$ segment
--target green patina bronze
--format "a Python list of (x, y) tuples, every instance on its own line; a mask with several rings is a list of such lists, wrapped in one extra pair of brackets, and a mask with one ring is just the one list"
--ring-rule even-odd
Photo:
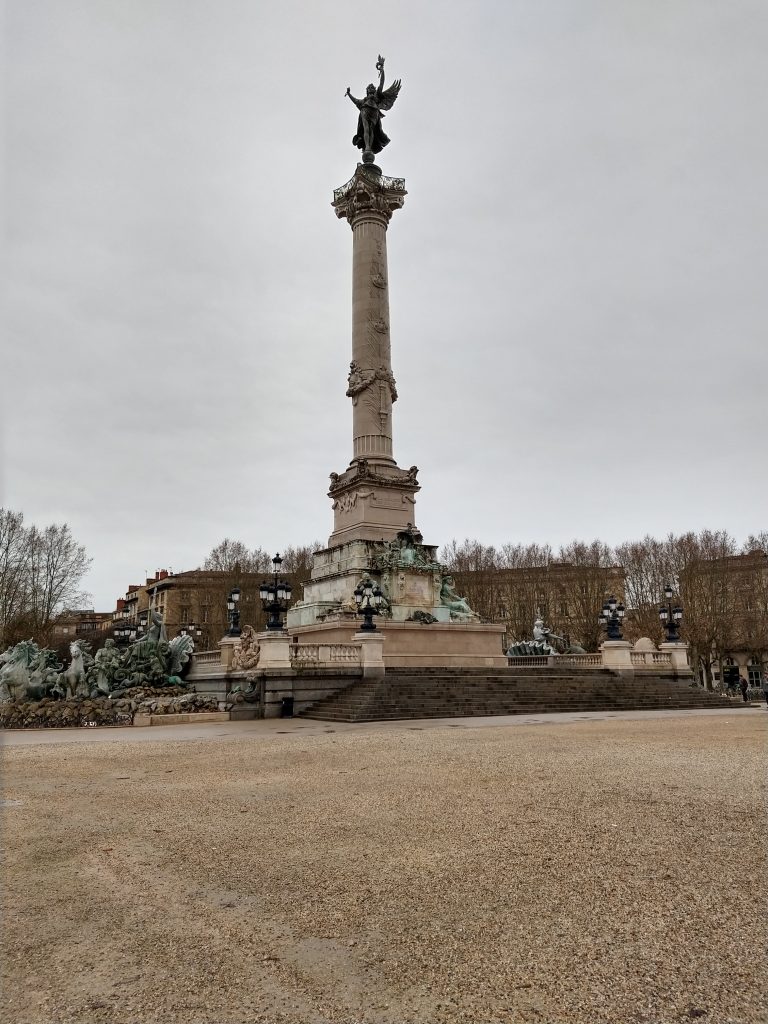
[(23, 641), (0, 654), (0, 704), (22, 701), (69, 697), (80, 698), (112, 695), (130, 687), (184, 685), (181, 676), (195, 647), (190, 636), (179, 636), (167, 641), (162, 617), (154, 611), (149, 632), (121, 651), (110, 638), (94, 657), (90, 652), (90, 645), (78, 639), (70, 644), (70, 662), (65, 670), (53, 650), (40, 647), (32, 640)]

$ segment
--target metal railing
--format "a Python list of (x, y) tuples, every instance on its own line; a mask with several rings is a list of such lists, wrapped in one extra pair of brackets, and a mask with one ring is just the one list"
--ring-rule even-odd
[(360, 176), (364, 177), (367, 181), (383, 190), (390, 190), (405, 193), (405, 179), (388, 177), (384, 175), (378, 175), (373, 172), (369, 172), (365, 168), (361, 168), (361, 174), (354, 175), (350, 180), (340, 187), (334, 190), (334, 203), (342, 201), (351, 191)]

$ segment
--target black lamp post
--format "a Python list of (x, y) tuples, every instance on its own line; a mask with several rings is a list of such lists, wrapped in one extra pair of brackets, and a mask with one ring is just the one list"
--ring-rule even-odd
[(683, 610), (681, 606), (677, 604), (673, 607), (672, 600), (674, 595), (673, 588), (667, 583), (664, 589), (664, 595), (666, 599), (666, 603), (660, 605), (659, 610), (659, 618), (667, 633), (667, 642), (672, 643), (676, 643), (680, 642), (680, 638), (678, 629), (683, 617)]
[(227, 604), (229, 627), (227, 636), (236, 637), (241, 635), (240, 622), (239, 602), (241, 593), (240, 588), (235, 587), (230, 592), (227, 599)]
[(607, 638), (610, 641), (618, 641), (624, 639), (621, 630), (621, 623), (625, 615), (625, 606), (612, 595), (605, 602), (600, 615), (598, 621), (606, 630)]
[(114, 638), (118, 644), (125, 644), (128, 642), (130, 634), (130, 627), (127, 625), (118, 625), (113, 631)]
[(144, 636), (144, 632), (141, 626), (131, 623), (118, 628), (114, 632), (115, 636), (126, 643), (131, 643), (138, 639), (140, 639)]
[(364, 620), (360, 631), (375, 631), (376, 627), (373, 621), (373, 617), (379, 614), (383, 595), (378, 585), (374, 585), (370, 579), (365, 579), (359, 583), (354, 592), (354, 597), (359, 613), (363, 616)]
[(199, 640), (202, 635), (202, 629), (195, 623), (191, 623), (183, 626), (179, 629), (182, 636), (189, 636), (194, 641)]
[(273, 580), (262, 582), (259, 593), (264, 611), (271, 613), (267, 622), (267, 630), (274, 631), (282, 631), (283, 627), (281, 612), (289, 606), (292, 589), (290, 583), (279, 578), (280, 569), (283, 561), (278, 552), (272, 560), (273, 568)]

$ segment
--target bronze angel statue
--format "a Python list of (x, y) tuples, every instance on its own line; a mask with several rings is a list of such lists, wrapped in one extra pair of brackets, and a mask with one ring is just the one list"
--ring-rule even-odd
[(355, 146), (363, 150), (362, 161), (366, 164), (374, 163), (374, 155), (380, 152), (390, 141), (383, 130), (381, 120), (384, 116), (383, 111), (391, 109), (401, 88), (401, 80), (395, 80), (385, 91), (384, 86), (384, 58), (379, 54), (376, 65), (379, 75), (379, 84), (378, 88), (372, 83), (367, 86), (365, 98), (361, 99), (354, 98), (348, 86), (346, 94), (359, 110), (357, 131), (352, 141)]

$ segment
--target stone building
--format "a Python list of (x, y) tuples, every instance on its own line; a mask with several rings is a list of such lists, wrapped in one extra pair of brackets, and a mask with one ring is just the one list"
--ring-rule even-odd
[[(239, 604), (241, 625), (250, 624), (260, 630), (265, 627), (266, 619), (259, 597), (259, 588), (265, 577), (264, 573), (222, 571), (197, 569), (175, 574), (165, 569), (158, 571), (142, 585), (129, 586), (124, 598), (118, 599), (116, 611), (112, 613), (113, 625), (147, 625), (152, 610), (157, 610), (163, 617), (168, 636), (177, 635), (183, 627), (196, 624), (203, 634), (196, 641), (197, 650), (213, 649), (229, 628), (227, 613), (227, 596), (234, 587), (239, 587), (241, 592)], [(294, 585), (294, 594), (298, 589), (299, 581), (290, 573), (281, 573), (282, 577)]]
[(595, 650), (604, 636), (597, 620), (605, 598), (612, 595), (622, 601), (624, 597), (624, 569), (620, 566), (578, 565), (569, 562), (553, 561), (545, 565), (515, 568), (491, 568), (479, 570), (454, 570), (457, 586), (465, 593), (472, 606), (487, 620), (506, 623), (508, 640), (521, 640), (530, 637), (534, 620), (539, 614), (556, 634), (568, 634), (572, 641), (580, 643), (588, 650)]
[(54, 641), (57, 645), (77, 639), (92, 640), (105, 630), (109, 629), (112, 624), (113, 613), (107, 612), (97, 612), (92, 609), (76, 609), (64, 611), (57, 619), (53, 627)]
[(768, 670), (768, 553), (758, 548), (747, 553), (700, 561), (689, 565), (680, 575), (680, 596), (684, 611), (684, 631), (686, 639), (690, 639), (700, 661), (709, 661), (713, 683), (721, 682), (726, 666), (737, 666), (741, 677), (757, 687), (762, 673)]

